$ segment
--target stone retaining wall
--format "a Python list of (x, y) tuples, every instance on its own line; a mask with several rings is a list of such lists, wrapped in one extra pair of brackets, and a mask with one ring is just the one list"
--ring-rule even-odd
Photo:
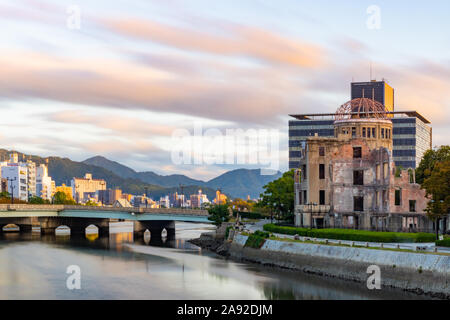
[(367, 268), (371, 265), (378, 265), (381, 270), (381, 278), (382, 286), (389, 286), (419, 293), (424, 293), (443, 298), (450, 299), (450, 256), (392, 251), (350, 247), (336, 246), (284, 241), (267, 240), (259, 250), (243, 246), (249, 237), (237, 234), (234, 238), (229, 250), (229, 255), (235, 258), (270, 265), (349, 280), (362, 282), (365, 287), (368, 277)]

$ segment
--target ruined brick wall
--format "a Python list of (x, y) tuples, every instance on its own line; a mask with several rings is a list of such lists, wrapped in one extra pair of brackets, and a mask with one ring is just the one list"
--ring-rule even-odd
[[(394, 173), (391, 180), (390, 195), (390, 212), (397, 214), (401, 213), (403, 214), (412, 213), (425, 214), (425, 210), (427, 206), (429, 200), (426, 196), (425, 190), (421, 189), (419, 184), (410, 182), (409, 170), (405, 169), (401, 170), (400, 177), (395, 177)], [(401, 200), (400, 205), (395, 205), (395, 190), (401, 190)], [(409, 200), (416, 200), (415, 211), (411, 212), (410, 207)]]

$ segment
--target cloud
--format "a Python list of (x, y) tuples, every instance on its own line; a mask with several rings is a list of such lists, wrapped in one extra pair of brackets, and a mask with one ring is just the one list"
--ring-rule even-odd
[(207, 118), (243, 122), (264, 122), (280, 113), (284, 106), (283, 99), (279, 92), (261, 91), (261, 87), (246, 86), (238, 80), (225, 82), (221, 81), (215, 82), (200, 78), (189, 78), (125, 61), (97, 60), (93, 59), (87, 60), (18, 52), (5, 52), (0, 58), (3, 76), (0, 80), (0, 96), (7, 99), (20, 99), (37, 98), (86, 105), (118, 108), (126, 110), (141, 109), (160, 112), (177, 113)]
[(170, 136), (176, 128), (176, 127), (168, 125), (160, 124), (143, 120), (138, 118), (121, 115), (104, 115), (102, 111), (101, 114), (89, 113), (74, 109), (72, 110), (68, 110), (60, 111), (43, 115), (50, 121), (71, 124), (81, 124), (93, 126), (99, 128), (107, 129), (110, 134), (127, 137), (134, 137), (138, 136), (143, 137), (156, 136), (154, 135), (165, 136)]
[(211, 54), (226, 56), (246, 57), (272, 64), (283, 64), (305, 68), (312, 68), (323, 67), (325, 63), (325, 53), (323, 48), (308, 42), (283, 36), (270, 31), (249, 26), (234, 24), (221, 24), (223, 33), (209, 33), (204, 31), (200, 31), (187, 27), (179, 27), (149, 20), (143, 20), (134, 18), (126, 19), (104, 19), (100, 22), (107, 28), (124, 36), (151, 41), (184, 50), (188, 50)]

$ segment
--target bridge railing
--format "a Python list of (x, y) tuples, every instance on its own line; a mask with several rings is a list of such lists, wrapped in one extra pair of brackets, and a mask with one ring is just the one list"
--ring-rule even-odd
[(207, 210), (192, 209), (172, 208), (146, 208), (124, 207), (91, 206), (75, 205), (44, 205), (22, 204), (0, 204), (0, 211), (57, 211), (70, 210), (97, 211), (130, 212), (141, 214), (168, 214), (189, 215), (193, 215), (208, 216), (209, 214)]

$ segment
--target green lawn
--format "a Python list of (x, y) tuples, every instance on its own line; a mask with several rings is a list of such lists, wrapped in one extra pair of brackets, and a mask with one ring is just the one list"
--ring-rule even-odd
[(431, 233), (412, 233), (390, 232), (383, 232), (348, 229), (312, 229), (292, 227), (280, 226), (273, 224), (267, 224), (263, 227), (265, 231), (282, 234), (304, 236), (320, 238), (341, 240), (362, 241), (370, 242), (391, 243), (403, 243), (408, 242), (412, 243), (435, 242), (435, 235)]

